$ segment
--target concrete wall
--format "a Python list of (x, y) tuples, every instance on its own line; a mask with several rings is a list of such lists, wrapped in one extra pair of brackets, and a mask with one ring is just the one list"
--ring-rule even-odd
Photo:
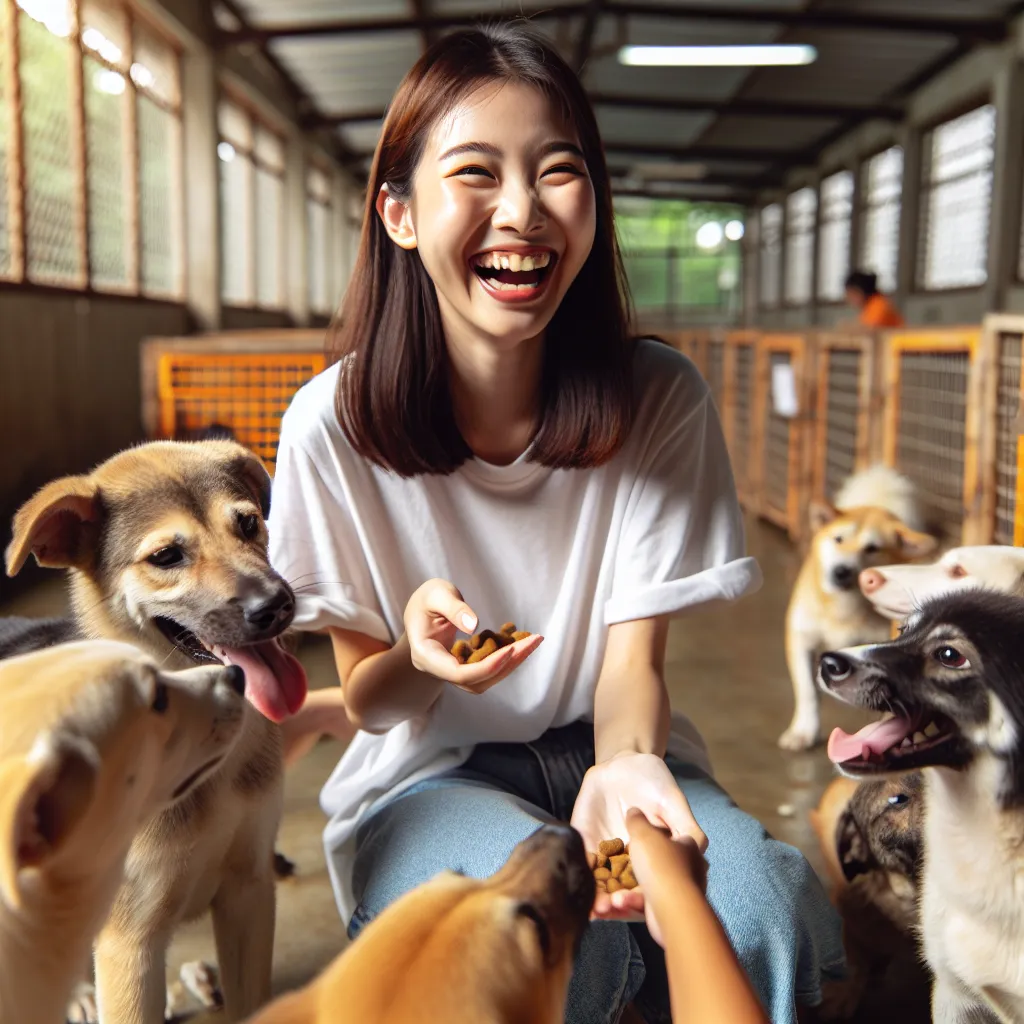
[[(305, 155), (327, 156), (315, 141), (298, 133), (295, 97), (262, 58), (245, 59), (236, 53), (218, 58), (209, 43), (212, 36), (211, 5), (203, 0), (140, 0), (145, 9), (181, 44), (184, 132), (187, 292), (183, 303), (168, 303), (30, 287), (0, 285), (0, 429), (5, 457), (0, 462), (0, 552), (7, 544), (12, 513), (35, 489), (57, 476), (86, 470), (118, 450), (143, 439), (139, 374), (139, 343), (147, 336), (182, 335), (196, 330), (247, 329), (308, 324), (305, 229)], [(292, 229), (285, 259), (291, 275), (283, 311), (225, 308), (220, 303), (219, 213), (216, 110), (222, 82), (245, 92), (246, 98), (287, 135), (289, 155), (286, 183), (287, 222)], [(332, 162), (340, 213), (354, 185), (343, 170)], [(12, 584), (0, 572), (0, 597), (32, 576), (31, 570)], [(351, 252), (351, 238), (337, 238), (338, 254)], [(339, 214), (334, 228), (352, 234), (350, 222)], [(347, 273), (350, 259), (341, 264)]]
[[(1004, 44), (976, 49), (911, 96), (906, 103), (906, 118), (902, 124), (867, 123), (823, 152), (816, 167), (792, 170), (782, 189), (762, 194), (749, 217), (745, 256), (750, 280), (759, 281), (756, 214), (765, 204), (784, 201), (791, 192), (808, 185), (817, 187), (823, 178), (844, 168), (858, 172), (867, 158), (896, 143), (903, 146), (905, 159), (900, 236), (899, 284), (894, 298), (908, 323), (921, 325), (975, 323), (988, 312), (1004, 310), (1024, 313), (1024, 285), (1017, 280), (1021, 233), (1022, 176), (1024, 165), (1024, 20), (1018, 20), (1013, 38)], [(979, 288), (944, 292), (922, 292), (915, 283), (919, 224), (921, 151), (925, 133), (933, 126), (988, 101), (997, 107), (997, 129), (987, 284)], [(744, 322), (782, 329), (817, 325), (828, 326), (852, 318), (853, 312), (844, 306), (813, 302), (809, 305), (766, 310), (753, 300), (758, 289), (748, 287)], [(856, 255), (859, 206), (859, 193), (854, 204), (852, 250)], [(782, 276), (785, 281), (785, 255), (782, 251)]]

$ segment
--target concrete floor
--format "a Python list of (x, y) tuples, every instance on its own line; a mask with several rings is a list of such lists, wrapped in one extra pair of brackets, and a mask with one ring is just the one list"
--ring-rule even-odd
[[(713, 609), (677, 621), (671, 629), (666, 675), (673, 705), (691, 715), (708, 742), (718, 779), (742, 808), (760, 819), (773, 835), (800, 848), (820, 873), (823, 865), (807, 817), (834, 771), (821, 749), (807, 754), (785, 754), (776, 747), (776, 739), (787, 724), (792, 705), (783, 647), (783, 617), (798, 565), (792, 547), (776, 530), (762, 524), (750, 524), (750, 551), (760, 559), (766, 582), (761, 592), (736, 606)], [(318, 790), (342, 753), (339, 744), (325, 741), (288, 774), (286, 789), (286, 809), (277, 847), (297, 863), (297, 877), (279, 884), (274, 991), (284, 991), (308, 981), (344, 947), (345, 938), (328, 881), (320, 837), (324, 820), (318, 805)], [(882, 990), (870, 994), (858, 1021), (910, 1023), (929, 1020), (921, 977), (912, 963), (895, 967)], [(168, 967), (173, 978), (184, 960), (214, 958), (211, 928), (205, 919), (183, 930), (174, 943)], [(46, 615), (62, 611), (64, 591), (56, 579), (6, 607), (0, 606), (0, 614)], [(334, 685), (336, 678), (327, 641), (310, 637), (301, 652), (313, 686)], [(867, 721), (852, 710), (827, 700), (822, 709), (825, 734), (838, 724), (849, 730)]]

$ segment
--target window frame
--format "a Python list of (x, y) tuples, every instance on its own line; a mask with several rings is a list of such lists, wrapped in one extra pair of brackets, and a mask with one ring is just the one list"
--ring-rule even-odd
[[(839, 306), (845, 303), (842, 286), (837, 296), (825, 296), (822, 290), (824, 277), (822, 260), (825, 250), (822, 243), (826, 225), (846, 223), (847, 234), (845, 255), (846, 265), (843, 280), (849, 273), (853, 264), (854, 226), (855, 222), (858, 178), (855, 171), (848, 167), (839, 167), (821, 176), (817, 189), (816, 230), (814, 258), (815, 268), (815, 276), (812, 285), (812, 303), (821, 306)], [(826, 218), (824, 194), (827, 183), (841, 176), (846, 176), (851, 184), (847, 201), (849, 209), (845, 218)]]
[[(784, 269), (781, 286), (781, 309), (806, 309), (815, 305), (817, 301), (816, 292), (818, 227), (820, 211), (820, 184), (804, 185), (787, 193), (784, 202), (783, 258), (782, 263)], [(810, 239), (809, 268), (810, 279), (806, 297), (792, 300), (789, 293), (791, 266), (790, 242), (798, 236), (792, 225), (793, 219), (790, 208), (791, 202), (801, 193), (811, 193), (814, 197), (813, 222), (810, 227), (801, 233)]]
[[(280, 314), (288, 312), (288, 245), (287, 236), (288, 176), (287, 153), (288, 143), (286, 131), (254, 103), (224, 81), (219, 84), (217, 110), (217, 146), (225, 143), (233, 147), (234, 159), (240, 157), (249, 164), (248, 194), (245, 198), (248, 222), (249, 250), (246, 271), (249, 299), (245, 302), (224, 296), (223, 273), (220, 286), (220, 300), (224, 308)], [(278, 264), (278, 303), (270, 304), (261, 300), (259, 294), (260, 273), (257, 228), (260, 213), (257, 195), (257, 171), (262, 171), (276, 178), (280, 187), (280, 203), (278, 233), (281, 257)], [(224, 137), (220, 116), (223, 105), (234, 107), (248, 122), (249, 145), (241, 145), (235, 140)], [(261, 132), (275, 140), (280, 145), (282, 158), (280, 169), (263, 159), (259, 152), (258, 136)], [(220, 175), (218, 170), (218, 243), (222, 268), (229, 249), (226, 243), (224, 209)]]
[[(894, 150), (901, 150), (900, 187), (896, 223), (896, 245), (892, 287), (893, 292), (900, 287), (900, 283), (903, 242), (902, 231), (904, 198), (906, 191), (906, 147), (897, 139), (893, 139), (890, 143), (874, 150), (861, 158), (857, 169), (855, 215), (857, 221), (856, 242), (853, 262), (857, 267), (877, 272), (877, 267), (870, 266), (865, 247), (868, 235), (866, 230), (868, 219), (874, 210), (881, 209), (881, 204), (871, 202), (868, 194), (871, 163), (881, 156)], [(880, 287), (885, 290), (880, 281)]]
[[(75, 187), (74, 214), (79, 270), (76, 280), (57, 282), (33, 277), (28, 270), (24, 120), (20, 67), (22, 19), (32, 17), (13, 0), (0, 0), (1, 47), (7, 126), (7, 182), (0, 181), (0, 201), (6, 202), (11, 261), (9, 273), (0, 273), (0, 288), (137, 300), (181, 306), (186, 303), (186, 210), (182, 198), (184, 177), (184, 136), (182, 83), (182, 47), (180, 42), (128, 0), (103, 0), (102, 5), (117, 12), (125, 33), (121, 61), (112, 61), (85, 43), (80, 0), (65, 0), (69, 29), (67, 36), (58, 36), (67, 46), (70, 82), (68, 109), (73, 137), (70, 144)], [(126, 144), (122, 144), (123, 212), (125, 216), (125, 248), (126, 284), (98, 282), (90, 251), (90, 222), (88, 143), (85, 72), (88, 60), (122, 77), (125, 86), (121, 96), (122, 129)], [(143, 267), (138, 102), (142, 97), (172, 115), (175, 122), (170, 171), (173, 179), (175, 248), (174, 287), (168, 291), (145, 288), (143, 284)], [(168, 100), (132, 75), (140, 29), (168, 50), (173, 68), (175, 101)]]
[[(998, 112), (993, 95), (988, 92), (976, 93), (955, 106), (947, 107), (943, 113), (920, 125), (921, 141), (921, 157), (917, 188), (917, 219), (914, 243), (913, 276), (911, 285), (913, 294), (924, 296), (939, 296), (978, 293), (985, 288), (990, 278), (989, 251), (985, 252), (985, 280), (979, 283), (936, 288), (925, 286), (924, 277), (927, 258), (927, 241), (930, 219), (928, 215), (929, 200), (935, 186), (931, 180), (931, 155), (928, 144), (938, 129), (959, 119), (989, 106), (993, 107), (995, 115), (993, 130), (992, 160), (989, 170), (991, 177), (987, 236), (991, 233), (992, 212), (998, 144)], [(962, 175), (939, 183), (944, 185), (968, 175)]]
[[(304, 183), (305, 209), (307, 221), (307, 297), (310, 313), (318, 317), (332, 317), (340, 297), (332, 305), (329, 301), (326, 308), (317, 308), (313, 294), (314, 286), (312, 233), (310, 220), (311, 204), (318, 206), (324, 211), (326, 228), (324, 240), (326, 263), (324, 271), (324, 290), (331, 295), (336, 289), (335, 264), (337, 260), (335, 226), (335, 212), (333, 188), (333, 174), (328, 164), (310, 155), (306, 157)], [(316, 195), (312, 185), (313, 175), (320, 175), (325, 181), (326, 198)]]
[[(784, 288), (785, 225), (786, 219), (785, 199), (779, 199), (761, 206), (757, 210), (758, 228), (758, 242), (757, 257), (758, 277), (757, 288), (758, 306), (761, 310), (774, 311), (783, 308)], [(764, 284), (765, 280), (764, 259), (767, 248), (764, 226), (764, 215), (767, 210), (777, 208), (779, 212), (779, 219), (776, 242), (777, 250), (775, 254), (776, 262), (774, 277), (774, 299), (770, 302), (766, 301)]]

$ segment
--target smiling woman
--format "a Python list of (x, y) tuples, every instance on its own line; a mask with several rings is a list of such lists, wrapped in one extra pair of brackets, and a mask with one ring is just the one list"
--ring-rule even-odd
[[(333, 340), (338, 362), (297, 394), (282, 423), (270, 534), (274, 565), (297, 586), (296, 628), (329, 632), (343, 689), (334, 699), (361, 729), (321, 794), (331, 820), (325, 836), (337, 900), (353, 937), (397, 897), (445, 868), (485, 878), (545, 820), (569, 820), (592, 851), (604, 838), (627, 840), (629, 807), (700, 849), (710, 836), (708, 893), (774, 1021), (794, 1024), (796, 998), (815, 1003), (823, 979), (842, 960), (838, 923), (807, 863), (736, 808), (711, 778), (705, 749), (691, 722), (671, 714), (663, 676), (669, 617), (711, 601), (737, 599), (760, 583), (757, 564), (745, 555), (742, 521), (722, 433), (708, 389), (691, 363), (667, 346), (630, 337), (628, 299), (613, 227), (611, 189), (594, 116), (576, 76), (551, 46), (518, 26), (454, 32), (438, 41), (411, 70), (390, 107), (372, 169), (359, 259)], [(652, 1020), (664, 1020), (669, 1008), (656, 980), (665, 960), (642, 923), (646, 896), (639, 888), (597, 895), (591, 913), (603, 923), (586, 931), (568, 993), (566, 1019), (576, 1024), (617, 1020), (631, 1000)], [(537, 631), (465, 664), (451, 653), (459, 632), (476, 633), (480, 622), (520, 622)], [(728, 1012), (699, 1018), (741, 1022)], [(563, 1017), (558, 1005), (543, 1024)]]

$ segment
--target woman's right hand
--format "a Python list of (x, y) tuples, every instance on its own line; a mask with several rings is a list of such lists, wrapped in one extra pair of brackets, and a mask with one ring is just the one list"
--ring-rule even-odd
[(458, 631), (474, 633), (478, 625), (478, 618), (452, 583), (440, 579), (432, 579), (423, 584), (413, 593), (405, 608), (404, 625), (413, 666), (419, 671), (433, 676), (474, 694), (481, 694), (503, 679), (523, 662), (542, 643), (543, 637), (535, 634), (497, 651), (478, 663), (462, 665), (450, 651)]

